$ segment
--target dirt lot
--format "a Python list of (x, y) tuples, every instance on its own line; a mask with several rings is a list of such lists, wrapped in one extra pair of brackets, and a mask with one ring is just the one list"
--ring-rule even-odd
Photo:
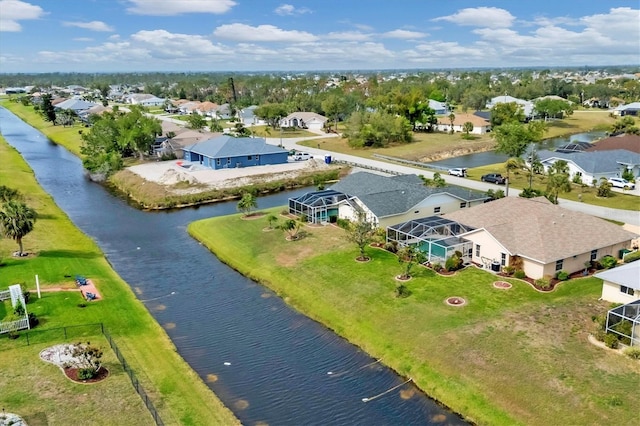
[[(322, 161), (313, 158), (305, 161), (291, 161), (285, 164), (258, 166), (213, 170), (196, 163), (180, 160), (165, 161), (138, 165), (130, 167), (129, 170), (145, 179), (174, 189), (176, 193), (197, 192), (213, 189), (220, 189), (245, 186), (257, 181), (264, 182), (285, 178), (291, 178), (296, 176), (301, 172), (326, 169), (330, 167)], [(187, 189), (182, 183), (189, 184)]]

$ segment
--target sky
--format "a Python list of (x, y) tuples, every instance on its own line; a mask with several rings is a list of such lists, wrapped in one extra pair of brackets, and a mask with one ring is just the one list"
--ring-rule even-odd
[(0, 0), (0, 73), (67, 72), (211, 72), (355, 70), (587, 66), (640, 64), (640, 2), (636, 0), (484, 0), (184, 0)]

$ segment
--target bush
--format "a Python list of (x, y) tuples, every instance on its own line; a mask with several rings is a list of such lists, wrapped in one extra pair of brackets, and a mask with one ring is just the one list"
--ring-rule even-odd
[(82, 380), (86, 380), (91, 379), (97, 374), (97, 372), (90, 368), (80, 368), (78, 371), (78, 379)]
[(640, 260), (640, 250), (636, 250), (636, 251), (629, 253), (623, 258), (624, 263), (630, 263), (637, 260)]
[(454, 255), (445, 260), (445, 269), (448, 271), (455, 271), (461, 268), (463, 264), (463, 260), (459, 257), (456, 255)]
[(617, 338), (614, 334), (607, 334), (604, 339), (604, 344), (609, 348), (613, 349), (617, 349), (619, 344), (619, 342)]
[(602, 267), (606, 269), (610, 269), (616, 266), (617, 264), (617, 260), (612, 256), (608, 255), (601, 258), (599, 262)]
[(338, 218), (336, 222), (337, 226), (343, 229), (348, 229), (350, 225), (350, 221), (346, 219)]
[(432, 265), (432, 269), (437, 272), (440, 272), (443, 268), (443, 266), (439, 263), (437, 262)]
[(565, 281), (569, 279), (569, 273), (565, 271), (561, 270), (556, 274), (556, 277), (558, 280)]
[(542, 278), (536, 279), (535, 282), (536, 286), (545, 289), (549, 288), (551, 285), (551, 281), (548, 277), (544, 277)]
[(514, 272), (514, 277), (519, 279), (523, 279), (526, 278), (526, 275), (524, 271), (519, 269)]
[(628, 356), (630, 358), (636, 360), (640, 360), (640, 348), (632, 347), (624, 350), (624, 354)]
[(33, 328), (39, 324), (39, 320), (34, 313), (29, 313), (28, 316), (29, 327), (32, 328)]
[(605, 338), (606, 338), (607, 334), (604, 330), (600, 329), (598, 329), (594, 334), (594, 338), (599, 341), (602, 342), (604, 342)]
[(403, 283), (399, 283), (396, 285), (395, 292), (395, 296), (398, 298), (404, 298), (408, 297), (411, 293), (409, 289)]
[(384, 249), (392, 253), (397, 253), (398, 249), (397, 242), (393, 241), (394, 242), (388, 242), (384, 244)]
[(510, 275), (514, 274), (515, 270), (515, 267), (511, 266), (506, 266), (504, 267), (503, 268), (503, 272), (508, 275)]
[(633, 326), (632, 322), (627, 320), (623, 320), (613, 326), (612, 329), (625, 336), (619, 336), (618, 338), (621, 342), (625, 344), (630, 345), (631, 341), (630, 342), (630, 337), (623, 337), (626, 336), (631, 336), (633, 332)]

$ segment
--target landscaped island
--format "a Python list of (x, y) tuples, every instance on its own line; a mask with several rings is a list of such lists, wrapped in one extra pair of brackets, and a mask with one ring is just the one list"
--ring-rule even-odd
[[(411, 280), (403, 283), (409, 291), (409, 297), (396, 298), (396, 277), (403, 270), (395, 255), (379, 248), (365, 248), (370, 262), (357, 262), (358, 248), (347, 241), (343, 230), (334, 226), (304, 226), (303, 237), (290, 242), (281, 231), (263, 232), (270, 215), (278, 216), (281, 222), (285, 221), (277, 208), (265, 212), (264, 219), (243, 220), (241, 215), (214, 218), (191, 223), (189, 232), (208, 247), (224, 262), (275, 291), (291, 306), (322, 323), (414, 382), (429, 395), (478, 424), (504, 425), (525, 424), (602, 424), (613, 419), (619, 424), (633, 424), (637, 419), (634, 410), (640, 373), (638, 362), (592, 345), (587, 339), (595, 326), (591, 318), (607, 310), (609, 304), (599, 301), (601, 281), (594, 278), (582, 278), (563, 283), (550, 293), (540, 293), (524, 281), (507, 279), (512, 288), (495, 288), (496, 276), (471, 266), (451, 276), (442, 276), (424, 267), (413, 268)], [(446, 301), (453, 297), (466, 302), (453, 306)]]

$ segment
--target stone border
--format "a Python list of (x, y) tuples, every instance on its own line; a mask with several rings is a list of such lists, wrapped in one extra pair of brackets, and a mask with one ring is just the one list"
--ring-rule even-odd
[(466, 305), (467, 301), (463, 298), (462, 297), (452, 296), (454, 297), (449, 297), (445, 299), (445, 303), (449, 306), (459, 307), (462, 306)]
[(505, 290), (509, 289), (513, 287), (512, 284), (505, 281), (494, 281), (493, 283), (493, 287), (497, 289)]

